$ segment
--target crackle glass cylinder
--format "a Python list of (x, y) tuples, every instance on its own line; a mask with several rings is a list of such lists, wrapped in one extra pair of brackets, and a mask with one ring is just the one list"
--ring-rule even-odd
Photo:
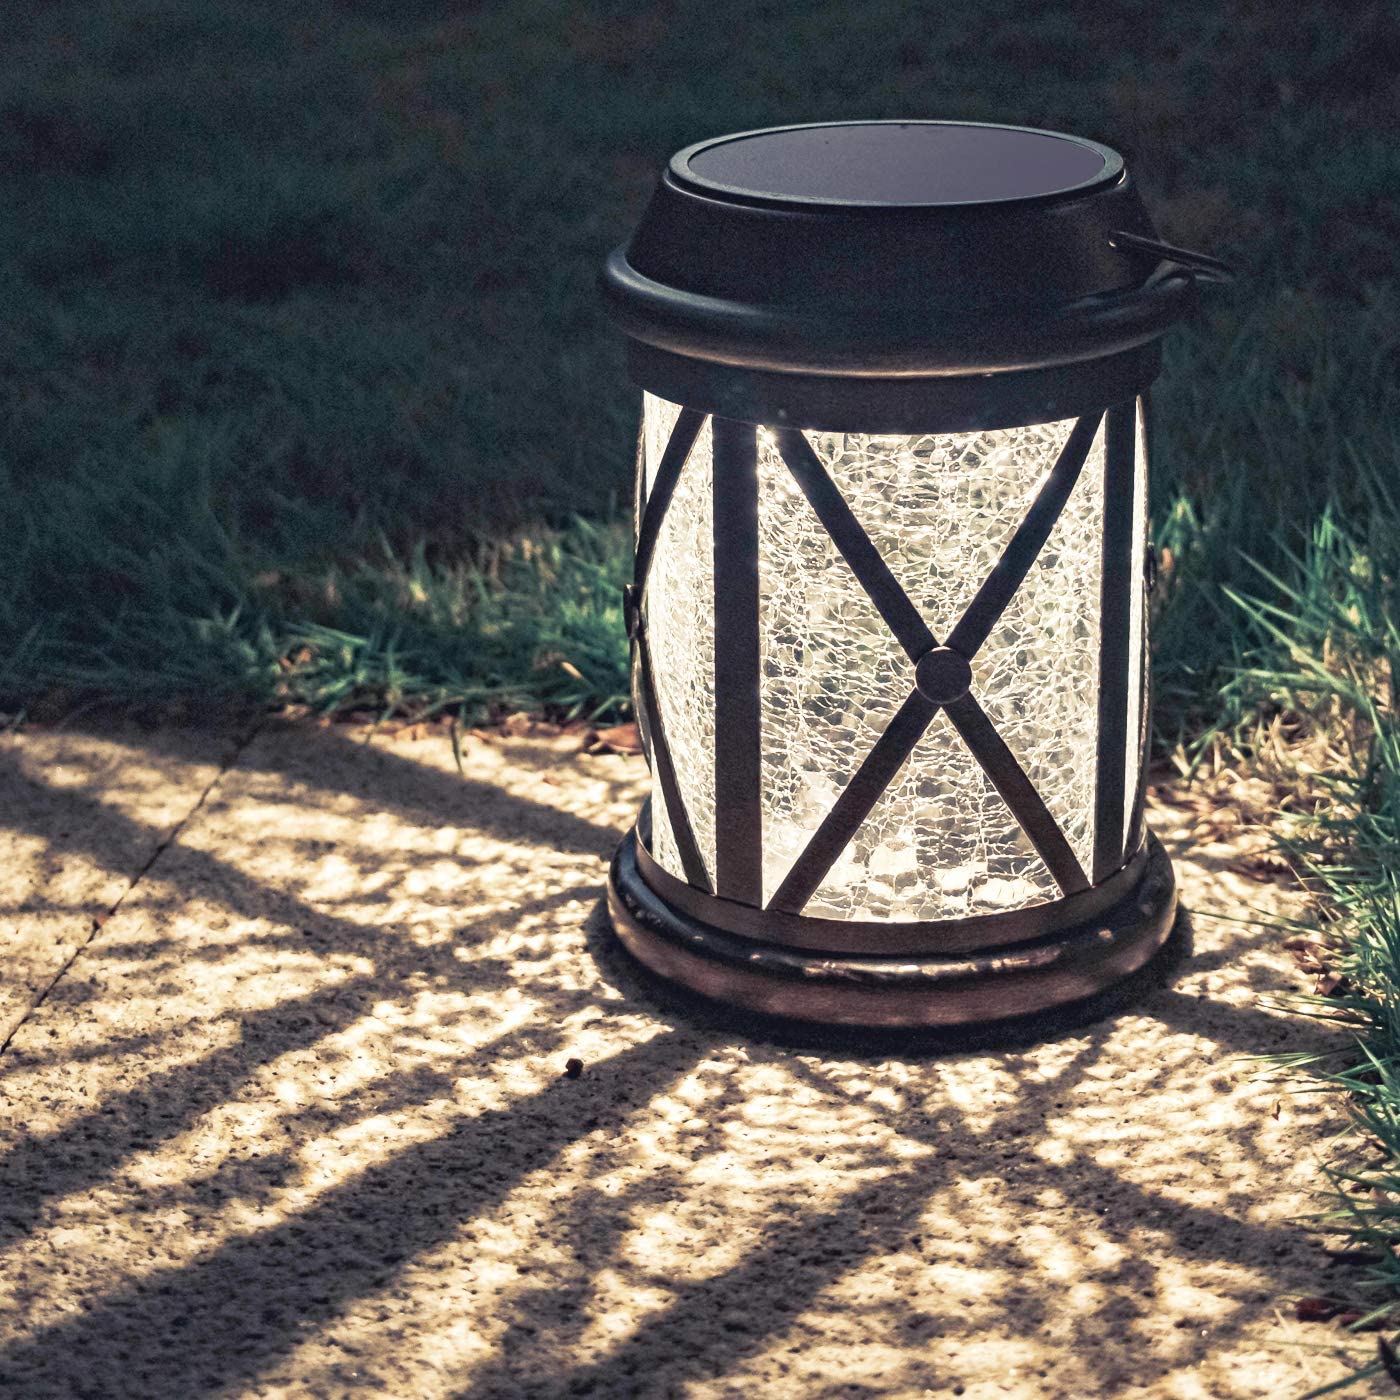
[[(971, 661), (971, 692), (1057, 825), (1086, 884), (1121, 867), (1134, 840), (1145, 734), (1147, 475), (1141, 400), (1135, 399), (1100, 418), (1082, 467), (1043, 543)], [(766, 908), (910, 693), (913, 671), (908, 657), (788, 468), (773, 430), (754, 424), (757, 489), (758, 714), (761, 905)], [(917, 434), (806, 431), (803, 435), (837, 492), (936, 639), (950, 634), (1013, 540), (1066, 446), (1074, 418), (1013, 427)], [(1027, 909), (1068, 893), (953, 722), (938, 713), (795, 913), (840, 920), (939, 921)], [(657, 717), (707, 882), (717, 893), (717, 786), (715, 618), (725, 610), (726, 578), (716, 573), (713, 435), (708, 416), (685, 457), (656, 540), (645, 601)], [(682, 407), (647, 392), (640, 438), (638, 496), (641, 520)], [(650, 853), (677, 880), (688, 879), (665, 794), (653, 761)], [(1105, 570), (1105, 504), (1110, 499), (1130, 538), (1111, 538)], [(1126, 451), (1110, 472), (1106, 436), (1127, 418)], [(1104, 638), (1105, 612), (1127, 636)]]

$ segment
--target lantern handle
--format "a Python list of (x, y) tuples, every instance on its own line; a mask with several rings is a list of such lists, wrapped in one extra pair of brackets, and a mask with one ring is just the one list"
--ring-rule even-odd
[(1151, 253), (1163, 260), (1173, 262), (1193, 272), (1200, 281), (1218, 284), (1228, 284), (1235, 280), (1235, 272), (1226, 262), (1207, 254), (1187, 249), (1118, 229), (1109, 235), (1108, 242), (1111, 248)]

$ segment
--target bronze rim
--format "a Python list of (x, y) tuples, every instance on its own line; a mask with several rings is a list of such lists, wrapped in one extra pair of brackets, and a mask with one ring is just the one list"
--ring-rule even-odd
[(642, 879), (634, 832), (619, 846), (610, 871), (608, 901), (614, 931), (631, 954), (661, 978), (726, 1005), (799, 1022), (857, 1027), (964, 1027), (1012, 1020), (1095, 997), (1142, 968), (1169, 937), (1176, 911), (1175, 881), (1161, 843), (1149, 835), (1143, 874), (1119, 900), (1091, 920), (1070, 925), (1028, 944), (939, 956), (855, 956), (806, 953), (794, 947), (756, 941), (703, 923), (666, 902)]

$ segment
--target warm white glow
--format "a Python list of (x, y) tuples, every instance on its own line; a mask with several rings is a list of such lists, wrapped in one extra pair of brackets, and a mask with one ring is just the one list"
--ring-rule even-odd
[[(911, 665), (794, 484), (775, 447), (759, 438), (762, 646), (765, 898), (771, 894), (911, 688)], [(947, 636), (1020, 523), (1069, 434), (1073, 421), (993, 432), (916, 436), (809, 434), (811, 444), (887, 563), (938, 638)], [(1082, 863), (1091, 864), (1103, 455), (1100, 434), (1076, 491), (1037, 563), (974, 662), (975, 693), (1061, 823)], [(945, 716), (939, 716), (805, 908), (812, 915), (874, 919), (937, 919), (1024, 906), (1057, 895), (1057, 887), (1015, 820)]]
[[(696, 841), (707, 869), (714, 870), (714, 690), (712, 436), (707, 418), (681, 476), (660, 533), (647, 588), (648, 637), (656, 680), (657, 700)], [(680, 408), (647, 394), (642, 436), (648, 495)], [(653, 783), (653, 852), (665, 869), (684, 875), (660, 788)]]
[(1145, 654), (1147, 615), (1146, 605), (1145, 560), (1148, 524), (1148, 464), (1143, 406), (1139, 398), (1136, 411), (1132, 577), (1137, 582), (1131, 593), (1128, 704), (1128, 746), (1124, 801), (1124, 833), (1129, 831), (1139, 777), (1141, 747), (1145, 746), (1146, 736), (1142, 729), (1146, 719), (1143, 691), (1143, 666), (1139, 663)]
[[(784, 466), (770, 433), (760, 429), (758, 452), (764, 900), (772, 894), (911, 688), (913, 669)], [(1067, 421), (991, 431), (913, 436), (807, 433), (809, 442), (889, 566), (940, 640), (947, 636), (1022, 520), (1074, 425)], [(973, 663), (974, 693), (1048, 805), (1086, 871), (1093, 865), (1104, 462), (1102, 427), (1078, 483), (1037, 561)], [(881, 920), (941, 919), (1024, 907), (1058, 897), (1058, 886), (948, 720), (940, 714), (807, 905), (810, 915)], [(708, 870), (714, 857), (713, 696), (713, 572), (710, 441), (705, 431), (684, 471), (656, 552), (647, 603), (658, 698), (681, 788)], [(648, 490), (678, 409), (648, 394), (642, 428)], [(664, 868), (684, 878), (658, 785), (653, 784), (654, 852)], [(1128, 732), (1137, 735), (1142, 692), (1134, 666)], [(1135, 567), (1140, 577), (1145, 502), (1139, 498)], [(1142, 644), (1142, 605), (1134, 593), (1134, 648)], [(1136, 782), (1136, 746), (1130, 741), (1129, 791)]]

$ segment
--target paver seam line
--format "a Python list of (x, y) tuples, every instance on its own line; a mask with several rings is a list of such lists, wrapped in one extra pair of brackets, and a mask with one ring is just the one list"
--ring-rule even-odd
[(164, 838), (158, 841), (150, 855), (106, 912), (93, 917), (88, 935), (75, 948), (17, 1021), (0, 1044), (0, 1057), (6, 1053), (15, 1037), (43, 1004), (77, 959), (93, 942), (100, 931), (117, 912), (160, 858), (178, 839), (187, 825), (203, 807), (215, 788), (235, 765), (265, 723), (265, 717), (260, 717), (235, 742), (232, 748), (188, 810), (173, 824)]

